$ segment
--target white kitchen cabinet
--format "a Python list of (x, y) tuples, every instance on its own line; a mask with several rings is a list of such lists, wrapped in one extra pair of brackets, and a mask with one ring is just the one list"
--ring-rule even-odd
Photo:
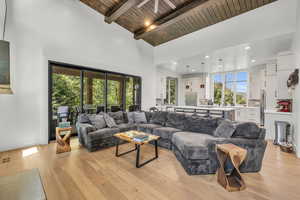
[(260, 99), (261, 97), (261, 90), (264, 89), (265, 89), (265, 69), (262, 69), (258, 70), (250, 71), (249, 76), (249, 99)]
[[(266, 135), (266, 139), (273, 140), (275, 139), (275, 121), (284, 121), (289, 122), (292, 126), (293, 128), (293, 124), (292, 113), (285, 113), (273, 111), (266, 111), (265, 114), (265, 123)], [(290, 129), (293, 130), (293, 129), (294, 128)]]
[(277, 65), (274, 63), (270, 63), (272, 64), (267, 64), (266, 67), (266, 76), (276, 76), (277, 70)]
[(266, 109), (271, 110), (275, 108), (276, 106), (276, 93), (277, 82), (276, 84), (277, 77), (275, 76), (266, 76)]
[(293, 54), (289, 53), (284, 53), (277, 56), (277, 71), (281, 71), (292, 70), (295, 68), (294, 65), (294, 59), (295, 59)]
[(276, 94), (275, 98), (278, 99), (290, 99), (292, 98), (290, 93), (289, 92), (287, 85), (287, 81), (289, 77), (292, 72), (293, 71), (287, 70), (289, 71), (278, 71), (276, 77)]
[(259, 124), (260, 122), (260, 108), (258, 107), (246, 107), (244, 108), (237, 108), (235, 113), (236, 119), (234, 120), (241, 122), (253, 122)]

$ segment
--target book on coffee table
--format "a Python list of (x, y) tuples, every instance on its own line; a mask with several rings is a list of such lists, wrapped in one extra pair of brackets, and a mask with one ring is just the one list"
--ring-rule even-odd
[(149, 136), (147, 135), (138, 135), (134, 137), (133, 140), (137, 142), (141, 142), (145, 141), (149, 139)]

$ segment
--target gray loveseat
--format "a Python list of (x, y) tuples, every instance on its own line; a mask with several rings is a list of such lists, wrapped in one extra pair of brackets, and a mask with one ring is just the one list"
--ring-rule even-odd
[[(83, 123), (77, 122), (77, 126), (80, 143), (90, 151), (94, 151), (106, 147), (115, 145), (116, 140), (112, 135), (116, 133), (129, 130), (138, 130), (157, 135), (161, 137), (158, 142), (159, 146), (173, 151), (178, 160), (189, 175), (204, 174), (210, 174), (216, 172), (218, 165), (217, 155), (215, 150), (216, 144), (231, 143), (241, 147), (247, 149), (248, 153), (244, 162), (241, 166), (241, 172), (256, 172), (260, 171), (265, 150), (267, 143), (265, 140), (265, 129), (259, 127), (253, 123), (237, 123), (231, 122), (235, 127), (231, 135), (216, 136), (216, 129), (222, 124), (224, 124), (224, 119), (218, 118), (205, 118), (195, 115), (189, 115), (171, 112), (145, 112), (147, 120), (147, 122), (137, 124), (133, 123), (129, 123), (125, 113), (119, 112), (117, 114), (109, 113), (115, 119), (117, 126), (113, 128), (104, 128), (96, 130), (90, 123)], [(227, 172), (233, 167), (227, 162)]]

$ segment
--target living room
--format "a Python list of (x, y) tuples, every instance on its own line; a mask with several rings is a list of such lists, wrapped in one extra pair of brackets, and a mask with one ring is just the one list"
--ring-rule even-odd
[[(0, 109), (2, 138), (0, 142), (0, 199), (239, 199), (299, 199), (300, 194), (297, 190), (300, 159), (298, 116), (300, 112), (298, 77), (295, 71), (300, 63), (300, 4), (298, 0), (253, 0), (192, 1), (166, 0), (155, 1), (51, 0), (34, 1), (0, 0), (0, 31), (6, 57), (1, 55)], [(219, 181), (222, 166), (232, 173), (233, 165), (221, 163), (215, 145), (232, 143), (243, 161), (236, 168), (241, 185), (237, 192), (227, 192)], [(92, 134), (95, 127), (89, 123), (81, 123), (94, 113), (100, 113), (105, 122), (103, 129), (109, 129), (110, 138)], [(139, 145), (116, 134), (127, 133), (127, 129), (150, 134), (151, 144)], [(134, 111), (134, 127), (109, 127), (112, 117), (116, 123), (119, 116), (110, 113), (123, 113), (123, 122), (130, 124), (130, 111)], [(226, 140), (212, 138), (219, 128), (222, 135), (228, 127), (224, 128), (226, 122), (232, 132)], [(198, 135), (205, 135), (206, 149), (185, 145), (198, 140)], [(256, 130), (256, 136), (231, 139), (238, 131)], [(75, 96), (57, 93), (59, 77), (64, 77), (65, 83), (60, 85), (61, 91), (72, 91)], [(58, 138), (56, 128), (68, 128), (72, 131)], [(281, 130), (286, 134), (284, 144), (275, 144), (278, 139)], [(274, 122), (285, 122), (286, 129), (277, 130)], [(56, 154), (60, 145), (67, 147), (67, 152)], [(61, 119), (58, 110), (67, 111), (68, 117)], [(206, 133), (187, 137), (186, 132)], [(265, 105), (259, 92), (265, 90)], [(134, 152), (123, 155), (118, 155), (132, 148)], [(272, 86), (283, 82), (282, 87)], [(68, 85), (72, 79), (73, 89)], [(291, 87), (285, 83), (290, 79)], [(149, 126), (152, 122), (158, 127)], [(227, 87), (228, 81), (233, 85)], [(173, 129), (182, 130), (175, 133)]]

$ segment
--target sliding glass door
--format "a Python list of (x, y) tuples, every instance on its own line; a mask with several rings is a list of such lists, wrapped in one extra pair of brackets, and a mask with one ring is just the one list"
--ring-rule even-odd
[(72, 127), (74, 127), (73, 132), (75, 132), (76, 113), (76, 109), (80, 107), (81, 103), (80, 97), (81, 91), (81, 74), (80, 70), (62, 67), (60, 66), (52, 66), (52, 91), (51, 100), (52, 104), (51, 113), (52, 113), (50, 121), (52, 137), (54, 140), (55, 136), (55, 127), (57, 127), (60, 120), (59, 116), (60, 114), (60, 110), (64, 110), (63, 107), (67, 108), (66, 112), (68, 120), (71, 124)]
[(55, 139), (55, 128), (61, 120), (59, 116), (59, 110), (63, 110), (67, 109), (67, 119), (73, 128), (73, 133), (76, 134), (76, 129), (75, 127), (78, 114), (82, 112), (88, 113), (111, 112), (115, 112), (120, 110), (127, 111), (133, 108), (140, 108), (141, 104), (141, 79), (140, 77), (94, 69), (54, 62), (50, 62), (49, 65), (49, 140)]
[(88, 113), (93, 113), (104, 112), (105, 110), (105, 105), (106, 99), (105, 93), (106, 89), (105, 73), (100, 72), (88, 71), (85, 70), (83, 73), (84, 81), (83, 86), (84, 84), (83, 99), (83, 111), (87, 112)]

